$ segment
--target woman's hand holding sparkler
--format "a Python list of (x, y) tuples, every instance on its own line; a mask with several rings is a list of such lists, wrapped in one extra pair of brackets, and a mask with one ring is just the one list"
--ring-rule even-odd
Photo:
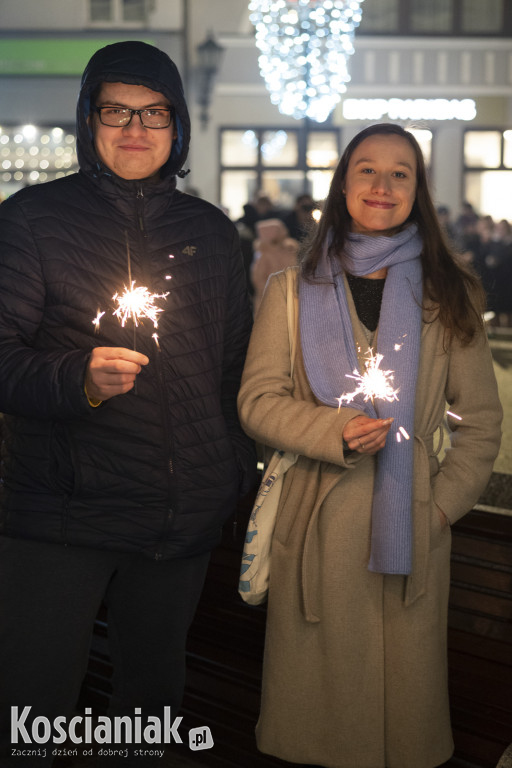
[(114, 396), (128, 392), (134, 387), (136, 376), (141, 372), (141, 366), (149, 364), (149, 358), (141, 353), (127, 348), (105, 347), (96, 347), (92, 351), (86, 371), (85, 380), (85, 387), (88, 397), (100, 401), (104, 401)]
[(359, 415), (350, 420), (344, 428), (342, 436), (344, 441), (348, 446), (350, 450), (363, 454), (371, 455), (375, 454), (384, 447), (393, 418), (383, 419), (376, 419), (368, 417), (364, 415)]

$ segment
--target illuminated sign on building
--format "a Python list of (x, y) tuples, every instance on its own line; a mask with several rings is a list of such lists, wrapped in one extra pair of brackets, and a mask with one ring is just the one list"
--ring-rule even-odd
[(471, 99), (401, 99), (397, 98), (385, 99), (358, 99), (352, 98), (343, 100), (343, 117), (348, 120), (379, 120), (385, 117), (394, 120), (457, 120), (470, 121), (475, 119), (477, 113), (475, 101)]

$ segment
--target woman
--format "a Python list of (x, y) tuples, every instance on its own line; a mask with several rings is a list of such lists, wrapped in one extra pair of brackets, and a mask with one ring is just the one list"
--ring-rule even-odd
[[(286, 315), (286, 280), (281, 272), (270, 279), (253, 331), (239, 398), (240, 419), (248, 434), (262, 443), (298, 454), (298, 460), (285, 476), (273, 542), (261, 714), (257, 729), (258, 746), (262, 751), (292, 762), (341, 768), (431, 768), (448, 760), (453, 750), (447, 690), (446, 635), (451, 524), (472, 508), (487, 483), (499, 447), (501, 412), (490, 354), (482, 324), (482, 293), (476, 279), (456, 262), (441, 231), (429, 193), (421, 150), (412, 135), (397, 125), (383, 124), (364, 129), (347, 147), (335, 172), (321, 222), (306, 251), (297, 277), (299, 310), (298, 342), (292, 381)], [(355, 394), (368, 361), (387, 374), (388, 400)], [(446, 402), (450, 405), (451, 446), (441, 462), (437, 456)]]

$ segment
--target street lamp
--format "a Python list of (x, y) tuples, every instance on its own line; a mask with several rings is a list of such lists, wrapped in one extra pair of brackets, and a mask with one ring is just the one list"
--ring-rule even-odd
[(213, 33), (210, 32), (205, 41), (196, 47), (198, 59), (197, 76), (198, 74), (197, 91), (197, 103), (201, 108), (200, 119), (202, 130), (207, 127), (209, 119), (208, 109), (210, 105), (213, 88), (213, 80), (219, 68), (224, 50), (213, 38)]

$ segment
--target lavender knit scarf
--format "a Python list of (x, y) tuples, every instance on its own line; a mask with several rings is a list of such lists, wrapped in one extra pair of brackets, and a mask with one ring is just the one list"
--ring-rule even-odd
[[(412, 558), (412, 512), (413, 446), (415, 398), (420, 346), (422, 311), (422, 271), (420, 257), (422, 242), (415, 224), (391, 237), (350, 234), (346, 243), (342, 263), (345, 270), (356, 276), (364, 276), (387, 266), (388, 270), (383, 294), (378, 331), (378, 352), (383, 355), (381, 369), (395, 371), (393, 386), (399, 390), (398, 401), (377, 400), (364, 402), (363, 395), (358, 395), (349, 405), (373, 417), (394, 419), (385, 447), (377, 454), (377, 467), (373, 497), (371, 549), (369, 570), (389, 574), (410, 574)], [(348, 375), (359, 367), (344, 280), (337, 259), (329, 256), (326, 242), (315, 282), (300, 281), (300, 321), (301, 341), (306, 372), (311, 387), (316, 397), (324, 404), (337, 408), (339, 397), (344, 393), (353, 391), (357, 385)], [(404, 428), (411, 439), (401, 439), (400, 427)]]

